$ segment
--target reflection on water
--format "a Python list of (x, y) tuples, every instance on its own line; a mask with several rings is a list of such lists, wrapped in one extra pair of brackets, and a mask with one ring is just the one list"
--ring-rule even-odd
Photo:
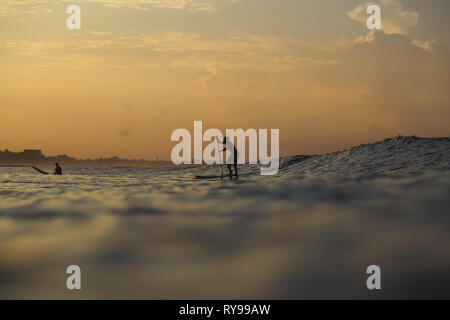
[[(296, 157), (285, 159), (281, 173), (274, 177), (260, 177), (258, 167), (246, 166), (239, 181), (220, 180), (198, 181), (191, 178), (196, 174), (217, 173), (218, 169), (190, 168), (152, 169), (120, 168), (65, 168), (66, 175), (61, 177), (40, 175), (28, 168), (0, 168), (0, 298), (308, 298), (384, 298), (450, 297), (450, 206), (449, 139), (408, 139), (363, 146), (344, 152), (310, 158)], [(366, 267), (374, 263), (382, 267), (382, 292), (373, 293), (366, 289)], [(66, 290), (66, 267), (72, 264), (80, 265), (82, 272), (82, 291), (74, 292)]]

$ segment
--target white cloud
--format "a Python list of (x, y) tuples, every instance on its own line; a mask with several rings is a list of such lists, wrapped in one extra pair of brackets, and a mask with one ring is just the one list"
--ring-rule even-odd
[(419, 15), (417, 12), (409, 11), (404, 10), (403, 5), (397, 0), (380, 0), (376, 2), (370, 2), (356, 7), (347, 13), (350, 18), (354, 20), (365, 24), (368, 18), (366, 10), (369, 5), (379, 5), (381, 9), (382, 29), (386, 34), (407, 34), (410, 28), (415, 26), (417, 24)]

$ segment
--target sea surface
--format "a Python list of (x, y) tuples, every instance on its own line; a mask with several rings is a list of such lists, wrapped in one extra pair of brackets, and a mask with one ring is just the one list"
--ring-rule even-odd
[[(0, 298), (27, 298), (36, 299), (61, 298), (214, 299), (409, 298), (450, 298), (450, 138), (423, 138), (404, 137), (358, 146), (349, 150), (323, 155), (284, 158), (278, 175), (267, 177), (259, 176), (259, 166), (243, 165), (239, 180), (220, 179), (194, 180), (196, 174), (218, 174), (221, 167), (199, 168), (64, 168), (64, 176), (42, 175), (30, 168), (0, 168)], [(82, 273), (82, 290), (70, 292), (66, 287), (68, 265), (79, 265)], [(380, 265), (382, 290), (368, 291), (366, 268), (371, 265)]]

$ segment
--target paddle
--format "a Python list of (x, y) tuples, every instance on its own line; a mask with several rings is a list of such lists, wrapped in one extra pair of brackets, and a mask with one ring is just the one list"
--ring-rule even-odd
[[(220, 146), (221, 142), (219, 138), (218, 137), (217, 135), (216, 138), (217, 143), (218, 141), (219, 147), (219, 153), (222, 153), (223, 152), (221, 147)], [(221, 178), (223, 179), (224, 174), (223, 171), (223, 163), (221, 163)], [(222, 159), (223, 161), (223, 157), (222, 155)], [(223, 162), (222, 160), (221, 162)]]

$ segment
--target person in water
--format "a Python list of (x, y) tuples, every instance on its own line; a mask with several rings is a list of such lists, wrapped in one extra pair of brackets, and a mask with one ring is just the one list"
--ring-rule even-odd
[(231, 180), (233, 175), (232, 170), (232, 165), (234, 166), (236, 179), (238, 178), (238, 168), (237, 170), (238, 158), (239, 154), (236, 148), (233, 144), (229, 139), (228, 137), (224, 137), (223, 141), (223, 145), (225, 145), (225, 147), (222, 152), (224, 152), (228, 149), (233, 152), (229, 157), (226, 162), (229, 172), (229, 176)]
[(56, 163), (55, 166), (56, 166), (55, 170), (54, 175), (62, 175), (62, 169), (59, 165), (59, 163)]

